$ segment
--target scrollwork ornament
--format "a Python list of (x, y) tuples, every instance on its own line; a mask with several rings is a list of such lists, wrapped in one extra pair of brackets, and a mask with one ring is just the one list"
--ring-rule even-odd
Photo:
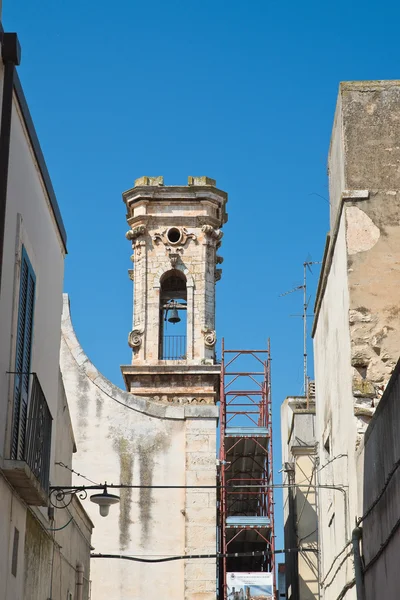
[[(153, 241), (156, 243), (161, 242), (167, 247), (172, 245), (175, 248), (181, 251), (188, 241), (188, 240), (192, 240), (197, 241), (197, 237), (195, 233), (190, 232), (184, 227), (171, 227), (163, 230), (164, 231), (155, 232), (152, 237)], [(178, 230), (180, 234), (179, 240), (174, 244), (168, 236), (168, 232), (172, 229)]]
[(137, 350), (139, 349), (142, 343), (142, 341), (143, 329), (133, 329), (128, 335), (128, 344), (132, 349)]
[(214, 330), (210, 328), (207, 328), (202, 330), (202, 332), (204, 336), (204, 340), (205, 346), (211, 348), (215, 346), (217, 339), (215, 330)]
[(50, 503), (53, 507), (58, 508), (66, 508), (72, 503), (73, 496), (77, 495), (81, 501), (87, 499), (87, 490), (79, 488), (63, 489), (59, 489), (55, 488), (50, 491), (49, 498)]

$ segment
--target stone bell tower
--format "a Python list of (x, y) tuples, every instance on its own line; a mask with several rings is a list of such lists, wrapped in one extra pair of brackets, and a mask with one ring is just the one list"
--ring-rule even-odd
[(163, 177), (143, 177), (136, 180), (134, 187), (122, 195), (127, 207), (127, 220), (130, 228), (126, 236), (132, 243), (133, 252), (132, 259), (134, 268), (130, 272), (134, 285), (133, 328), (129, 335), (128, 342), (132, 349), (132, 364), (121, 368), (128, 391), (166, 403), (182, 404), (195, 403), (213, 404), (218, 400), (220, 367), (216, 362), (215, 301), (215, 285), (222, 275), (219, 266), (223, 259), (217, 254), (223, 234), (220, 229), (227, 220), (226, 206), (227, 194), (216, 187), (216, 181), (206, 177), (188, 177), (188, 186), (164, 186)]

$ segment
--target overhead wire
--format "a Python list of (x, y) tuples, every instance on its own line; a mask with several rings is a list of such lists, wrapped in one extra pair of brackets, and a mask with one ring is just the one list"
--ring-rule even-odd
[[(297, 548), (292, 549), (283, 549), (271, 551), (237, 552), (239, 553), (222, 553), (200, 554), (165, 556), (162, 558), (148, 558), (132, 555), (109, 554), (95, 553), (91, 553), (91, 558), (109, 558), (127, 560), (145, 563), (159, 563), (183, 560), (219, 558), (229, 557), (264, 556), (270, 556), (273, 554), (297, 553), (301, 551)], [(312, 552), (314, 551), (305, 549), (300, 552)]]
[(55, 464), (64, 468), (71, 472), (95, 485), (101, 485), (96, 482), (92, 480), (84, 475), (76, 471), (61, 461), (56, 461)]

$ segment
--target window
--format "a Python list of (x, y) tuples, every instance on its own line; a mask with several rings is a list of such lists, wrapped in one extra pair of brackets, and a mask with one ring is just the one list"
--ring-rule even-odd
[(25, 435), (27, 418), (31, 361), (35, 291), (36, 280), (34, 272), (24, 247), (22, 247), (19, 296), (15, 367), (13, 414), (12, 439), (11, 458), (15, 460), (25, 460)]

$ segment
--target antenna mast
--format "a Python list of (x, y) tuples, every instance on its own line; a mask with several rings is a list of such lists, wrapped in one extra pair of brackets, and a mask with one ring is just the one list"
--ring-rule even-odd
[(280, 295), (280, 296), (284, 296), (303, 289), (303, 311), (302, 315), (293, 315), (296, 316), (301, 316), (303, 320), (303, 380), (304, 394), (307, 395), (307, 390), (308, 378), (307, 371), (308, 367), (307, 362), (308, 357), (307, 352), (307, 317), (311, 315), (307, 315), (307, 311), (311, 297), (307, 298), (307, 270), (308, 268), (312, 274), (311, 265), (316, 264), (321, 264), (321, 261), (305, 261), (303, 264), (303, 285), (300, 285)]

